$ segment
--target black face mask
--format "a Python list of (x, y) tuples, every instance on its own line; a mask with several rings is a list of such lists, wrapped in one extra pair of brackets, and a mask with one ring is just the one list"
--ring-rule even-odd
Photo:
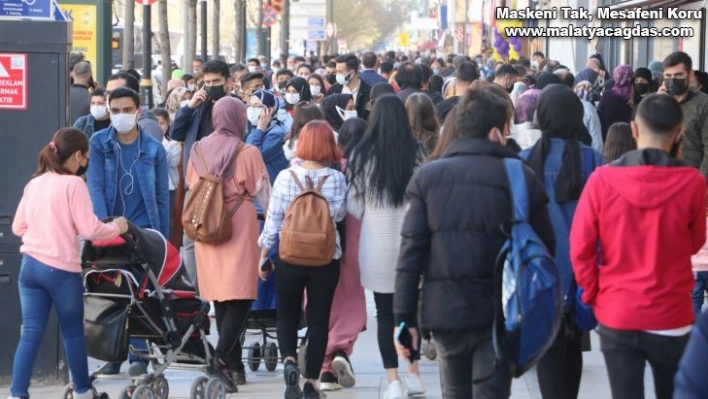
[(287, 81), (283, 81), (278, 83), (278, 86), (280, 90), (284, 90), (285, 89), (287, 85)]
[(664, 84), (669, 93), (676, 96), (680, 96), (686, 93), (689, 88), (688, 86), (687, 79), (670, 78), (665, 80)]
[(326, 77), (326, 81), (331, 85), (337, 84), (336, 83), (336, 74), (327, 74)]
[(643, 95), (649, 92), (649, 84), (647, 83), (635, 83), (634, 86), (636, 94)]
[(88, 168), (88, 162), (85, 166), (81, 166), (81, 164), (78, 169), (75, 173), (76, 176), (83, 176), (86, 172)]
[(205, 87), (209, 99), (215, 101), (219, 100), (220, 99), (226, 95), (226, 93), (224, 89), (224, 86), (212, 86), (208, 87)]
[(514, 87), (514, 85), (511, 86), (506, 89), (506, 90), (510, 95), (513, 91)]

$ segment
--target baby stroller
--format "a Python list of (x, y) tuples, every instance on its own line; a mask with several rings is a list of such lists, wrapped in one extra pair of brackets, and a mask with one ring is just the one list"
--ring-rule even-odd
[[(190, 397), (194, 399), (224, 399), (227, 388), (212, 370), (214, 350), (206, 339), (209, 332), (209, 303), (198, 297), (193, 286), (187, 277), (178, 252), (158, 231), (129, 226), (128, 233), (114, 240), (86, 242), (82, 256), (85, 292), (85, 329), (87, 352), (90, 357), (109, 362), (123, 362), (129, 353), (152, 364), (154, 372), (138, 377), (129, 377), (133, 383), (123, 390), (120, 398), (150, 398), (167, 399), (170, 387), (164, 375), (166, 368), (199, 371), (207, 375), (196, 378), (192, 385)], [(136, 351), (129, 344), (129, 338), (146, 339), (149, 349), (147, 353)], [(91, 375), (92, 380), (103, 379), (126, 379), (126, 377), (100, 374), (100, 370)]]

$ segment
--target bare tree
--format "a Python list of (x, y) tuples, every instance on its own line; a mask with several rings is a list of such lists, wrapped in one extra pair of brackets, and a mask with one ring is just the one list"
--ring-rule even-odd
[(171, 75), (171, 48), (169, 31), (168, 26), (168, 11), (167, 0), (159, 0), (158, 6), (159, 18), (159, 34), (160, 50), (162, 66), (162, 79), (160, 91), (163, 103), (167, 100), (166, 96), (168, 89), (168, 82)]
[(122, 58), (123, 70), (133, 69), (134, 65), (135, 41), (134, 27), (135, 19), (135, 1), (125, 1), (123, 28), (123, 49)]
[[(189, 0), (188, 7), (188, 34), (189, 46), (187, 58), (192, 59), (196, 55), (197, 43), (197, 0)], [(190, 63), (184, 66), (185, 70), (190, 70), (192, 66), (190, 61)]]
[(220, 53), (220, 10), (221, 0), (212, 0), (213, 9), (212, 22), (212, 30), (211, 41), (212, 47), (211, 51), (212, 55), (212, 59), (217, 59)]

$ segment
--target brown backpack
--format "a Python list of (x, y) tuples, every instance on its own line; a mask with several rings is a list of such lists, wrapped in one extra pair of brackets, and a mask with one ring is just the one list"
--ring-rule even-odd
[(304, 186), (295, 173), (290, 170), (292, 176), (301, 191), (293, 200), (286, 211), (281, 231), (279, 250), (279, 257), (286, 263), (301, 266), (325, 266), (330, 264), (335, 254), (336, 246), (336, 232), (335, 225), (332, 220), (328, 201), (322, 194), (321, 189), (329, 176), (321, 177), (317, 186), (315, 187), (311, 178), (306, 175), (306, 186)]
[(197, 242), (208, 244), (217, 245), (228, 241), (232, 235), (232, 224), (231, 219), (243, 202), (243, 197), (239, 196), (233, 208), (228, 210), (224, 196), (222, 176), (228, 167), (232, 165), (245, 145), (241, 143), (230, 159), (224, 166), (218, 175), (212, 175), (208, 173), (208, 167), (198, 143), (196, 150), (206, 174), (199, 177), (199, 181), (189, 189), (185, 202), (185, 206), (182, 218), (184, 229), (187, 236)]

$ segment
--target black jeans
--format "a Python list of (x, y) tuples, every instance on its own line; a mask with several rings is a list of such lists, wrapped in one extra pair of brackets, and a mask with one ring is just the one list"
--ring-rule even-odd
[(540, 361), (537, 367), (537, 373), (540, 389), (544, 399), (574, 399), (578, 396), (583, 366), (582, 346), (583, 340), (583, 332), (578, 328), (573, 320), (573, 314), (563, 317), (562, 324), (552, 345)]
[(644, 376), (645, 364), (648, 360), (652, 370), (657, 399), (671, 399), (673, 394), (673, 381), (681, 358), (689, 338), (689, 334), (679, 337), (664, 336), (640, 331), (626, 331), (613, 329), (601, 325), (596, 329), (600, 336), (601, 350), (604, 356), (609, 377), (613, 399), (644, 399)]
[(214, 301), (216, 322), (219, 338), (216, 349), (217, 357), (226, 361), (231, 367), (240, 372), (244, 371), (244, 365), (242, 361), (242, 347), (240, 339), (246, 324), (247, 318), (251, 307), (252, 301), (248, 300), (232, 300), (228, 301)]
[[(393, 312), (393, 302), (394, 294), (387, 294), (374, 292), (374, 296), (376, 308), (377, 328), (377, 336), (378, 344), (383, 364), (385, 369), (391, 369), (398, 368), (398, 356), (395, 348), (393, 336), (394, 332), (395, 324)], [(420, 360), (420, 352), (419, 350), (412, 354), (412, 360)], [(420, 333), (417, 347), (420, 348)]]
[(443, 396), (447, 399), (495, 399), (508, 398), (511, 393), (511, 377), (495, 367), (496, 357), (492, 342), (492, 326), (482, 329), (459, 331), (431, 331), (437, 350)]
[(278, 296), (277, 307), (277, 336), (282, 358), (291, 357), (297, 359), (297, 333), (302, 313), (304, 290), (307, 289), (307, 301), (306, 318), (308, 330), (308, 342), (306, 356), (305, 378), (318, 380), (327, 347), (331, 306), (335, 290), (338, 283), (340, 271), (340, 260), (334, 260), (329, 265), (320, 267), (305, 267), (286, 264), (278, 260), (276, 268), (276, 291)]

